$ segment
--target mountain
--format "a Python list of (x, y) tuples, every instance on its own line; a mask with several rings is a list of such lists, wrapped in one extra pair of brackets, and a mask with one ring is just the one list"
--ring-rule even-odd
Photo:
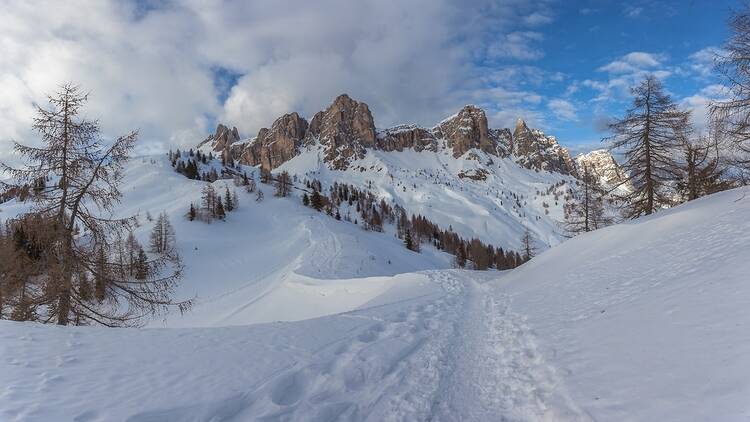
[(370, 191), (405, 208), (408, 213), (424, 215), (445, 228), (451, 227), (467, 238), (475, 237), (494, 245), (516, 249), (520, 247), (520, 238), (526, 229), (531, 231), (540, 250), (559, 243), (563, 238), (559, 233), (559, 222), (563, 220), (563, 207), (575, 186), (576, 168), (566, 149), (558, 144), (556, 139), (526, 125), (521, 119), (514, 130), (489, 128), (485, 112), (476, 106), (468, 105), (430, 128), (407, 124), (378, 130), (368, 105), (343, 94), (336, 98), (330, 106), (314, 115), (309, 122), (297, 113), (290, 113), (276, 119), (269, 129), (264, 128), (251, 140), (223, 142), (224, 126), (208, 139), (216, 139), (200, 147), (231, 155), (238, 163), (276, 172), (286, 171), (299, 180), (317, 180), (329, 187), (336, 183), (348, 183)]
[(613, 191), (617, 193), (627, 193), (632, 191), (633, 187), (627, 174), (617, 162), (608, 150), (604, 149), (598, 149), (585, 154), (579, 154), (575, 159), (575, 164), (579, 174), (583, 172), (583, 168), (586, 166), (595, 177), (602, 188), (607, 191)]
[(238, 145), (239, 137), (235, 127), (231, 132), (225, 125), (219, 125), (214, 135), (210, 135), (201, 145), (208, 144), (214, 151), (221, 152), (226, 151), (243, 164), (255, 166), (260, 164), (264, 169), (273, 170), (298, 155), (301, 147), (319, 145), (324, 147), (324, 162), (333, 170), (346, 170), (352, 161), (364, 158), (368, 150), (401, 151), (407, 149), (436, 151), (444, 149), (450, 150), (455, 159), (473, 150), (479, 150), (493, 156), (504, 157), (511, 156), (524, 167), (535, 170), (543, 170), (565, 174), (575, 174), (576, 169), (566, 148), (559, 145), (555, 137), (547, 136), (537, 129), (530, 129), (520, 118), (513, 133), (508, 129), (489, 129), (485, 111), (475, 106), (469, 105), (429, 129), (413, 125), (402, 125), (381, 130), (376, 129), (373, 117), (367, 105), (342, 94), (325, 110), (316, 113), (310, 122), (295, 113), (285, 114), (272, 123), (271, 129), (264, 128), (249, 142)]
[[(136, 236), (145, 242), (151, 225), (147, 217), (165, 211), (177, 230), (177, 248), (186, 265), (177, 293), (179, 298), (196, 297), (196, 306), (183, 316), (177, 313), (152, 320), (150, 328), (66, 327), (0, 320), (0, 373), (4, 382), (0, 402), (0, 420), (46, 421), (53, 420), (183, 421), (224, 420), (342, 420), (477, 421), (742, 420), (748, 413), (750, 342), (747, 336), (750, 257), (750, 191), (745, 188), (719, 193), (648, 217), (581, 235), (545, 252), (512, 272), (452, 270), (450, 258), (426, 244), (421, 253), (406, 250), (392, 232), (374, 233), (303, 206), (298, 197), (276, 198), (265, 184), (266, 199), (257, 203), (251, 194), (240, 192), (240, 207), (223, 222), (189, 222), (184, 215), (190, 203), (198, 201), (205, 182), (188, 179), (174, 172), (166, 156), (132, 159), (123, 173), (121, 215), (140, 214)], [(0, 206), (4, 217), (22, 211), (27, 205), (13, 200)], [(396, 156), (415, 166), (426, 152), (409, 151)], [(390, 154), (379, 150), (356, 162)], [(220, 191), (230, 180), (212, 182)], [(497, 157), (476, 150), (482, 160)]]

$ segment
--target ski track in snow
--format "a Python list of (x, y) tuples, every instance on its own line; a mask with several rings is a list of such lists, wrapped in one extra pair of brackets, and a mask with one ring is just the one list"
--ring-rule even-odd
[(343, 314), (338, 317), (361, 320), (365, 323), (309, 354), (300, 354), (292, 364), (260, 381), (249, 390), (218, 401), (179, 408), (146, 412), (129, 417), (128, 422), (215, 420), (331, 421), (340, 420), (404, 421), (533, 421), (586, 420), (559, 390), (554, 370), (545, 363), (537, 351), (533, 336), (521, 318), (508, 310), (508, 298), (498, 294), (492, 284), (482, 284), (457, 271), (426, 271), (432, 281), (442, 285), (443, 294), (408, 300), (408, 306), (393, 303)]

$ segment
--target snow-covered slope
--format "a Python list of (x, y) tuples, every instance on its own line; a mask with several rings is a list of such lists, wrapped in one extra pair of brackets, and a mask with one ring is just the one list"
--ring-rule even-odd
[(712, 195), (651, 216), (579, 236), (541, 255), (503, 278), (498, 286), (508, 295), (512, 310), (526, 316), (528, 323), (542, 341), (544, 355), (552, 360), (568, 386), (573, 400), (595, 420), (642, 421), (738, 421), (750, 418), (750, 287), (750, 189), (743, 188)]
[[(61, 327), (0, 321), (0, 421), (78, 420), (83, 421), (335, 420), (470, 421), (507, 420), (534, 421), (723, 421), (746, 420), (750, 414), (750, 313), (747, 306), (750, 295), (750, 188), (723, 192), (649, 217), (579, 236), (547, 251), (516, 270), (503, 273), (448, 270), (413, 271), (448, 265), (441, 254), (408, 252), (389, 234), (368, 233), (299, 206), (296, 199), (267, 198), (260, 205), (243, 195), (240, 211), (230, 214), (226, 223), (189, 223), (178, 218), (198, 195), (200, 184), (173, 173), (162, 159), (142, 159), (128, 169), (125, 212), (168, 210), (177, 228), (180, 249), (189, 267), (180, 295), (199, 294), (199, 305), (186, 320), (168, 318), (168, 325), (209, 326), (192, 328), (109, 329), (94, 327)], [(289, 321), (232, 326), (272, 320)], [(15, 205), (3, 205), (5, 213)]]
[(317, 179), (328, 185), (339, 182), (352, 184), (403, 206), (408, 213), (423, 215), (445, 228), (451, 227), (458, 233), (467, 238), (475, 237), (490, 244), (516, 250), (521, 248), (520, 239), (527, 227), (531, 232), (540, 250), (559, 244), (563, 239), (560, 228), (568, 189), (575, 186), (573, 177), (558, 173), (525, 169), (511, 159), (492, 156), (482, 151), (473, 150), (458, 158), (453, 157), (450, 149), (439, 148), (437, 152), (425, 150), (419, 152), (409, 149), (402, 151), (369, 150), (365, 158), (352, 160), (347, 170), (331, 170), (324, 161), (322, 149), (317, 144), (305, 148), (295, 157), (281, 165), (275, 172), (286, 171), (301, 178)]
[[(295, 320), (351, 310), (400, 280), (389, 276), (421, 270), (451, 267), (451, 256), (426, 246), (421, 253), (410, 252), (393, 233), (366, 232), (356, 225), (335, 220), (302, 205), (299, 196), (274, 198), (272, 186), (257, 184), (266, 193), (263, 202), (256, 202), (254, 194), (245, 193), (240, 187), (235, 188), (231, 180), (213, 182), (217, 191), (222, 194), (226, 186), (239, 192), (240, 208), (228, 214), (226, 222), (215, 221), (210, 224), (187, 221), (186, 214), (191, 202), (200, 204), (201, 190), (207, 183), (191, 180), (175, 172), (165, 155), (135, 158), (126, 167), (122, 189), (124, 197), (118, 211), (122, 216), (139, 215), (140, 226), (135, 233), (145, 245), (153, 223), (146, 218), (166, 211), (177, 232), (177, 247), (187, 269), (177, 292), (179, 299), (195, 298), (195, 306), (191, 313), (170, 315), (165, 321), (155, 320), (151, 325), (184, 326), (235, 325), (282, 320)], [(12, 201), (0, 205), (0, 218), (5, 219), (28, 210), (29, 204)], [(361, 277), (374, 277), (369, 284), (353, 287), (344, 280)]]

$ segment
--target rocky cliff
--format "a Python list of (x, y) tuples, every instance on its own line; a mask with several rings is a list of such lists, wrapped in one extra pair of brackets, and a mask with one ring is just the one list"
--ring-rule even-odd
[(542, 132), (536, 129), (530, 129), (522, 119), (518, 119), (512, 138), (512, 152), (517, 162), (528, 169), (548, 171), (575, 175), (576, 169), (567, 149), (559, 145), (555, 137), (551, 136), (547, 136)]
[(305, 138), (308, 128), (308, 122), (295, 112), (281, 116), (275, 120), (270, 129), (262, 128), (254, 141), (250, 143), (237, 154), (241, 163), (249, 165), (261, 165), (263, 169), (272, 170), (297, 155), (300, 146)]
[(333, 103), (326, 110), (316, 113), (310, 123), (309, 129), (305, 137), (305, 145), (311, 145), (317, 142), (324, 147), (324, 160), (332, 169), (341, 170), (346, 169), (351, 160), (364, 158), (367, 148), (372, 148), (376, 146), (376, 131), (372, 115), (367, 104), (353, 100), (347, 94), (342, 94), (335, 99)]
[(214, 151), (228, 151), (237, 160), (246, 165), (259, 165), (266, 170), (272, 170), (299, 154), (301, 147), (321, 147), (322, 159), (333, 170), (344, 170), (355, 160), (364, 158), (369, 149), (388, 151), (402, 151), (408, 149), (437, 152), (441, 148), (448, 148), (453, 157), (458, 158), (468, 153), (475, 157), (470, 151), (481, 151), (492, 156), (511, 157), (521, 165), (529, 169), (575, 175), (576, 168), (567, 150), (558, 144), (555, 138), (535, 129), (530, 129), (523, 120), (519, 120), (513, 132), (509, 129), (490, 129), (484, 110), (472, 105), (467, 105), (454, 115), (445, 119), (430, 129), (414, 125), (401, 125), (379, 131), (376, 130), (373, 117), (367, 105), (342, 94), (326, 109), (315, 114), (309, 123), (296, 113), (285, 114), (274, 121), (270, 128), (263, 128), (252, 141), (245, 143), (238, 142), (240, 138), (236, 128), (229, 130), (227, 126), (219, 125), (215, 133), (209, 136), (203, 144), (209, 143)]

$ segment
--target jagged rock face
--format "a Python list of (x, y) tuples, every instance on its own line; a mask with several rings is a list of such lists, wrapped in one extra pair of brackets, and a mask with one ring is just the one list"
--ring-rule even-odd
[(262, 128), (254, 141), (247, 145), (241, 153), (240, 162), (247, 165), (256, 165), (260, 164), (262, 168), (271, 171), (298, 154), (299, 148), (305, 137), (309, 123), (295, 112), (284, 115), (275, 120), (270, 129)]
[(490, 133), (496, 141), (496, 149), (499, 155), (503, 157), (509, 156), (512, 152), (512, 144), (513, 138), (510, 129), (505, 128), (501, 129), (490, 129)]
[(594, 175), (601, 187), (608, 191), (616, 188), (622, 191), (632, 191), (633, 187), (627, 174), (608, 151), (604, 149), (592, 151), (586, 154), (580, 154), (576, 157), (575, 162), (579, 175), (582, 175), (584, 166), (588, 168), (589, 172)]
[[(242, 164), (260, 166), (266, 170), (272, 170), (298, 155), (302, 145), (321, 145), (323, 152), (323, 160), (332, 170), (346, 170), (353, 160), (364, 158), (368, 149), (379, 149), (385, 151), (403, 151), (407, 149), (436, 152), (444, 146), (451, 148), (453, 156), (479, 160), (478, 150), (494, 156), (506, 157), (512, 156), (515, 161), (526, 168), (576, 175), (576, 165), (571, 159), (567, 149), (560, 146), (554, 137), (548, 136), (538, 130), (528, 128), (524, 121), (519, 119), (513, 132), (509, 129), (489, 129), (485, 112), (476, 106), (466, 105), (455, 115), (444, 120), (432, 129), (427, 129), (414, 125), (402, 125), (376, 132), (373, 117), (367, 104), (353, 100), (343, 93), (326, 110), (318, 112), (309, 123), (296, 113), (287, 114), (275, 120), (270, 129), (262, 128), (251, 142), (241, 142), (236, 128), (231, 129), (221, 124), (200, 146), (208, 143), (216, 151), (227, 153)], [(486, 165), (492, 165), (494, 160), (484, 155)]]
[(424, 150), (433, 151), (437, 151), (437, 141), (433, 133), (426, 129), (412, 125), (402, 125), (387, 129), (378, 134), (377, 143), (377, 148), (386, 151), (401, 151), (411, 148), (418, 152)]
[(316, 113), (311, 121), (304, 143), (309, 145), (318, 142), (324, 147), (324, 161), (329, 164), (330, 168), (337, 170), (345, 170), (352, 159), (364, 158), (367, 148), (376, 147), (376, 132), (373, 117), (367, 105), (352, 99), (347, 95), (343, 94), (336, 98), (332, 105), (323, 111)]
[(234, 126), (231, 130), (226, 126), (220, 123), (216, 129), (215, 133), (208, 138), (204, 143), (209, 142), (213, 142), (213, 147), (214, 151), (221, 151), (228, 150), (233, 143), (240, 140), (238, 129)]
[(493, 138), (488, 128), (486, 115), (482, 109), (471, 105), (467, 105), (459, 111), (459, 113), (441, 122), (433, 131), (438, 138), (445, 138), (448, 142), (448, 146), (453, 149), (453, 156), (458, 158), (472, 148), (476, 148), (494, 155), (498, 155), (496, 146), (497, 140)]
[(534, 129), (529, 129), (525, 122), (520, 119), (517, 122), (512, 139), (512, 151), (516, 158), (516, 162), (529, 169), (550, 171), (566, 174), (576, 175), (576, 169), (567, 149), (559, 145), (555, 137), (547, 136), (541, 131)]

